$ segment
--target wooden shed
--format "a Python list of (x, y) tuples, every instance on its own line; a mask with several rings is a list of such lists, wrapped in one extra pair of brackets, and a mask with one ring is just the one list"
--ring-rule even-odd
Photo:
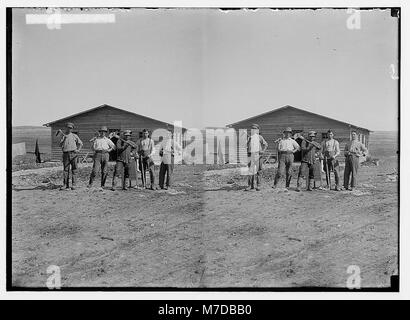
[[(75, 124), (74, 132), (77, 133), (84, 144), (82, 152), (82, 155), (91, 154), (91, 144), (90, 140), (94, 137), (96, 131), (102, 126), (107, 126), (109, 132), (128, 129), (132, 130), (132, 140), (136, 141), (140, 136), (141, 131), (145, 128), (151, 131), (158, 129), (169, 129), (173, 130), (173, 125), (165, 122), (131, 112), (105, 104), (97, 107), (44, 124), (44, 126), (51, 127), (51, 146), (52, 160), (62, 160), (62, 151), (59, 145), (60, 137), (56, 135), (57, 130), (64, 129), (67, 122), (71, 122)], [(116, 154), (114, 151), (110, 156), (112, 161)], [(156, 143), (161, 140), (153, 138)], [(182, 141), (182, 134), (180, 138)]]
[[(351, 139), (351, 131), (356, 130), (360, 139), (368, 148), (369, 144), (370, 129), (360, 127), (353, 124), (344, 122), (288, 105), (250, 118), (227, 125), (227, 127), (235, 128), (238, 132), (239, 129), (247, 129), (249, 135), (251, 126), (254, 122), (260, 126), (260, 132), (269, 144), (268, 151), (273, 155), (277, 155), (277, 145), (274, 141), (282, 136), (283, 130), (287, 127), (291, 127), (294, 133), (300, 132), (307, 136), (308, 131), (313, 130), (317, 132), (317, 141), (322, 141), (326, 136), (328, 130), (330, 129), (334, 132), (335, 138), (339, 141), (341, 150), (345, 147), (346, 142)], [(238, 147), (238, 157), (243, 159), (243, 155), (246, 154), (246, 149)], [(295, 161), (300, 160), (300, 154), (295, 154)]]

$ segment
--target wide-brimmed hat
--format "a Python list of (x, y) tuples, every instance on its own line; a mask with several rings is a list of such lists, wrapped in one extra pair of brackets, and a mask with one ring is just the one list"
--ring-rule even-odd
[(106, 126), (102, 126), (99, 130), (99, 131), (103, 131), (108, 132), (108, 130)]
[(314, 131), (309, 131), (308, 135), (309, 137), (312, 136), (316, 136), (317, 133)]
[(132, 135), (132, 131), (130, 130), (125, 130), (123, 134), (125, 136), (131, 136)]
[(291, 127), (289, 127), (285, 128), (286, 129), (282, 132), (288, 132), (292, 133), (292, 131)]
[(67, 124), (66, 122), (66, 127), (69, 128), (73, 129), (74, 128), (74, 124), (70, 122), (68, 122)]

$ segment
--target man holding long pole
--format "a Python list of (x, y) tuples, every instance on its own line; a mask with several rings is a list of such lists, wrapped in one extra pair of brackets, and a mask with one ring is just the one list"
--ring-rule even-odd
[(154, 163), (152, 157), (155, 151), (155, 147), (153, 139), (150, 138), (148, 129), (143, 129), (143, 138), (139, 140), (138, 145), (138, 150), (140, 157), (140, 167), (143, 185), (143, 189), (147, 187), (146, 180), (146, 171), (148, 170), (150, 174), (150, 183), (151, 185), (149, 189), (152, 190), (156, 190), (155, 186), (154, 169)]
[(316, 137), (316, 131), (310, 131), (308, 136), (308, 140), (303, 138), (301, 145), (302, 156), (301, 161), (301, 167), (300, 165), (297, 181), (297, 186), (296, 191), (300, 191), (300, 179), (306, 179), (306, 191), (312, 191), (312, 186), (311, 182), (315, 180), (318, 176), (318, 172), (320, 176), (320, 171), (317, 167), (318, 163), (320, 168), (320, 160), (317, 156), (318, 152), (320, 155), (321, 146), (318, 142), (314, 141)]
[(340, 179), (337, 168), (339, 165), (338, 160), (337, 162), (336, 157), (340, 155), (340, 151), (339, 142), (334, 138), (334, 134), (332, 130), (328, 130), (327, 135), (327, 139), (322, 142), (322, 147), (324, 155), (324, 168), (326, 175), (326, 182), (331, 190), (331, 172), (333, 172), (335, 177), (335, 190), (340, 191), (341, 189), (339, 183)]
[(131, 153), (133, 149), (137, 148), (137, 146), (134, 142), (130, 140), (132, 134), (131, 130), (125, 130), (123, 134), (124, 138), (123, 140), (120, 136), (115, 136), (118, 138), (116, 148), (117, 152), (117, 156), (112, 183), (112, 187), (111, 190), (115, 191), (116, 186), (117, 182), (117, 179), (120, 175), (122, 178), (122, 189), (127, 191), (129, 184), (129, 176), (131, 157)]
[(73, 190), (76, 188), (77, 176), (77, 156), (81, 149), (83, 145), (83, 143), (77, 135), (72, 132), (74, 124), (70, 122), (66, 124), (66, 129), (64, 133), (60, 130), (56, 133), (62, 135), (60, 142), (60, 146), (63, 152), (63, 167), (64, 169), (63, 174), (64, 176), (63, 181), (63, 185), (59, 190), (69, 190), (69, 172), (71, 166), (72, 180), (72, 185), (71, 189)]
[[(357, 132), (352, 130), (351, 135), (352, 140), (346, 143), (344, 155), (345, 155), (345, 159), (344, 182), (344, 186), (345, 190), (352, 191), (356, 186), (358, 169), (359, 167), (359, 156), (366, 156), (368, 152), (367, 148), (358, 140)], [(349, 186), (349, 181), (350, 180), (350, 189)], [(351, 181), (350, 177), (351, 175)]]

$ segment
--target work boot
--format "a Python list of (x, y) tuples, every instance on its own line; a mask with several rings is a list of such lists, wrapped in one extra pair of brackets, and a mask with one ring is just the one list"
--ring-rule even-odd
[(87, 188), (91, 189), (89, 188), (91, 188), (93, 184), (94, 178), (93, 176), (90, 176), (89, 183), (87, 186)]
[(128, 181), (129, 179), (128, 178), (124, 178), (123, 180), (123, 184), (122, 189), (124, 190), (128, 190), (129, 181)]
[(114, 176), (112, 181), (112, 185), (111, 190), (114, 191), (116, 190), (117, 182), (117, 178), (118, 177)]
[(101, 188), (104, 188), (106, 180), (108, 176), (108, 173), (103, 173), (101, 177)]
[(64, 178), (63, 179), (63, 186), (59, 189), (62, 190), (69, 189), (69, 178), (68, 173), (69, 172), (65, 171), (63, 173)]
[(77, 189), (77, 175), (75, 171), (72, 171), (72, 185), (71, 189), (73, 190)]

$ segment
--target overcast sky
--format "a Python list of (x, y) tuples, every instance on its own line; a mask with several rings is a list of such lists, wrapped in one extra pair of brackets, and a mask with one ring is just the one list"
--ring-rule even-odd
[(344, 10), (269, 10), (221, 12), (217, 9), (204, 9), (104, 11), (98, 13), (115, 13), (115, 23), (95, 24), (63, 24), (60, 29), (49, 30), (46, 25), (26, 24), (25, 13), (46, 13), (27, 9), (13, 9), (13, 125), (40, 125), (105, 103), (164, 121), (182, 120), (184, 127), (222, 126), (286, 105), (290, 105), (374, 130), (397, 130), (398, 102), (398, 82), (392, 74), (393, 67), (397, 73), (398, 51), (398, 19), (390, 17), (390, 11), (361, 11), (360, 29), (348, 29), (346, 22), (350, 15)]

